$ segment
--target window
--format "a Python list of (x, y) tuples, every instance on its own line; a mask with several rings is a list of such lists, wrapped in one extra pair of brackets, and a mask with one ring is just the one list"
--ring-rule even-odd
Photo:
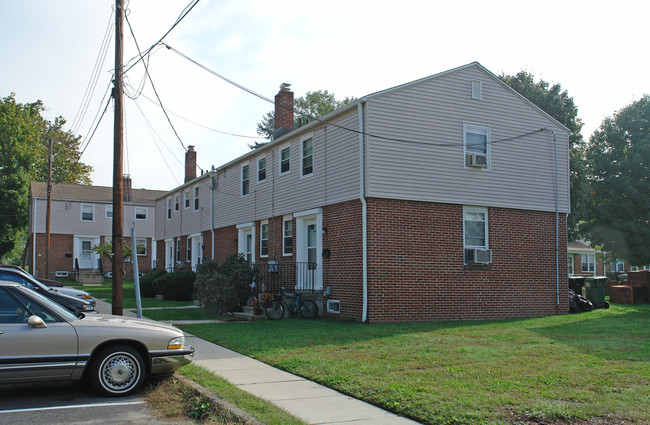
[(475, 260), (473, 257), (475, 249), (488, 249), (488, 212), (486, 208), (478, 207), (464, 207), (463, 212), (464, 236), (464, 251), (465, 263)]
[(147, 254), (147, 239), (143, 238), (140, 238), (136, 239), (136, 252), (137, 256), (146, 256)]
[(192, 247), (191, 242), (192, 244), (192, 240), (189, 236), (187, 239), (187, 251), (186, 262), (191, 262)]
[(286, 216), (283, 220), (283, 255), (292, 255), (293, 237), (293, 221), (290, 215), (287, 219)]
[(619, 260), (616, 260), (616, 261), (610, 264), (610, 271), (613, 272), (624, 272), (624, 262)]
[(113, 216), (113, 206), (111, 205), (106, 205), (105, 208), (105, 218), (112, 218)]
[(311, 137), (302, 141), (302, 176), (308, 175), (313, 173), (313, 138)]
[(330, 313), (334, 313), (339, 314), (340, 312), (340, 301), (338, 300), (327, 300), (327, 312)]
[(574, 274), (574, 258), (573, 254), (569, 254), (567, 260), (567, 271), (569, 276), (575, 275)]
[(290, 147), (288, 146), (280, 150), (280, 174), (287, 173), (290, 171)]
[(199, 209), (199, 187), (197, 186), (195, 187), (194, 188), (194, 211), (198, 211)]
[(591, 273), (595, 272), (595, 255), (591, 254), (582, 254), (581, 257), (581, 269), (583, 273), (586, 273), (591, 272)]
[(171, 219), (171, 198), (168, 198), (167, 201), (167, 220)]
[(94, 205), (81, 204), (81, 221), (94, 221)]
[(260, 256), (265, 257), (269, 256), (268, 255), (269, 233), (269, 225), (267, 220), (261, 221), (260, 238)]
[(463, 129), (464, 151), (465, 167), (477, 169), (489, 169), (489, 127), (485, 126), (464, 124)]
[(176, 254), (176, 261), (177, 263), (181, 262), (181, 246), (180, 239), (179, 237), (176, 241), (176, 249), (177, 247)]
[(241, 171), (241, 195), (244, 196), (248, 194), (250, 189), (249, 186), (249, 164), (242, 166)]
[(482, 85), (481, 81), (478, 81), (474, 80), (472, 81), (471, 82), (471, 90), (472, 98), (474, 99), (478, 99), (478, 100), (482, 99)]
[(135, 207), (135, 219), (138, 220), (147, 220), (147, 215), (148, 211), (146, 207)]
[(189, 190), (186, 190), (184, 194), (185, 198), (185, 202), (184, 206), (186, 209), (189, 208), (191, 203), (190, 192)]
[(266, 180), (266, 157), (263, 157), (258, 159), (258, 182), (261, 182)]
[(174, 197), (175, 211), (179, 211), (180, 207), (180, 199), (179, 195), (175, 195)]

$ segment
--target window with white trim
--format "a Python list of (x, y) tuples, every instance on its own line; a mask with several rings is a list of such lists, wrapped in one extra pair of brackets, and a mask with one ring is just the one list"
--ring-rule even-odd
[(94, 221), (94, 205), (88, 204), (82, 204), (81, 207), (81, 221), (87, 221), (91, 222)]
[(111, 219), (113, 216), (113, 206), (111, 205), (106, 205), (105, 208), (105, 218)]
[(185, 199), (184, 200), (184, 206), (186, 209), (190, 207), (191, 201), (190, 190), (185, 190), (184, 195)]
[(180, 197), (178, 194), (174, 196), (175, 211), (179, 211), (180, 207)]
[(279, 174), (289, 173), (290, 169), (290, 146), (287, 145), (286, 147), (280, 149), (280, 153), (279, 157), (280, 161), (279, 168)]
[(581, 271), (584, 273), (594, 273), (595, 271), (595, 255), (593, 254), (582, 254), (581, 257)]
[(481, 100), (482, 98), (482, 82), (477, 80), (472, 80), (471, 83), (471, 94), (473, 99), (476, 99)]
[(490, 132), (488, 126), (471, 124), (463, 124), (463, 139), (465, 159), (465, 165), (469, 167), (484, 168), (489, 168), (489, 154)]
[(575, 275), (574, 274), (574, 256), (573, 254), (569, 254), (567, 258), (567, 271), (569, 276)]
[(249, 166), (248, 164), (241, 166), (241, 195), (244, 196), (249, 194), (250, 188), (249, 170)]
[(268, 220), (263, 220), (260, 225), (260, 257), (268, 257), (269, 245), (269, 227)]
[(148, 214), (148, 209), (145, 207), (135, 207), (135, 219), (138, 220), (147, 220)]
[(313, 174), (313, 139), (314, 138), (310, 137), (302, 141), (302, 175), (304, 176), (308, 175)]
[(473, 261), (474, 250), (479, 249), (485, 250), (488, 249), (488, 212), (487, 208), (481, 207), (463, 207), (463, 214), (464, 248), (464, 253), (465, 263)]
[(181, 247), (180, 238), (177, 238), (176, 241), (176, 263), (181, 262)]
[(199, 186), (195, 186), (194, 189), (194, 211), (198, 211), (199, 209)]
[(136, 252), (137, 256), (146, 256), (147, 254), (147, 239), (145, 238), (136, 238)]
[(170, 220), (171, 218), (172, 205), (172, 201), (171, 198), (168, 198), (167, 201), (167, 220)]
[(613, 272), (624, 272), (624, 262), (620, 260), (616, 260), (616, 261), (611, 263), (610, 266), (610, 271)]
[(186, 258), (186, 262), (191, 262), (192, 252), (192, 238), (191, 238), (188, 236), (186, 240), (187, 245), (186, 250), (187, 253)]
[(258, 159), (257, 163), (258, 167), (258, 182), (261, 182), (266, 180), (266, 157), (265, 156)]
[(283, 255), (292, 255), (293, 251), (293, 218), (290, 216), (283, 219)]

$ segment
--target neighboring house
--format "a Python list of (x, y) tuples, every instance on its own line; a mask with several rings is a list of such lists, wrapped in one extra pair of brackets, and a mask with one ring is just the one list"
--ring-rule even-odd
[[(156, 231), (158, 264), (187, 264), (199, 255), (221, 261), (229, 254), (239, 252), (260, 266), (265, 275), (258, 284), (262, 290), (283, 286), (290, 290), (313, 290), (325, 313), (368, 322), (526, 317), (568, 312), (566, 260), (562, 253), (567, 252), (566, 216), (569, 212), (568, 129), (513, 90), (477, 62), (364, 97), (298, 129), (293, 129), (293, 94), (285, 84), (276, 97), (276, 140), (199, 177), (186, 176), (186, 183), (156, 199)], [(200, 241), (201, 251), (196, 254), (194, 241)]]
[(628, 262), (618, 259), (613, 260), (607, 259), (607, 255), (601, 251), (592, 247), (588, 241), (577, 241), (573, 242), (569, 242), (567, 246), (568, 258), (567, 265), (568, 276), (604, 276), (610, 273), (618, 274), (630, 271), (647, 270), (650, 266), (631, 266)]
[[(45, 272), (47, 183), (34, 181), (30, 185), (30, 208), (28, 254), (27, 262), (33, 275), (52, 279), (64, 277), (73, 277), (78, 270), (103, 270), (105, 275), (109, 275), (112, 267), (109, 260), (101, 257), (93, 251), (94, 247), (112, 238), (112, 187), (65, 184), (54, 184), (51, 191), (50, 238), (49, 276)], [(125, 237), (130, 238), (130, 229), (135, 226), (139, 272), (149, 271), (155, 266), (156, 244), (152, 243), (155, 227), (155, 198), (165, 192), (142, 189), (131, 189), (131, 180), (127, 177), (124, 181), (123, 212), (123, 231)], [(132, 276), (132, 267), (125, 267), (128, 277)]]

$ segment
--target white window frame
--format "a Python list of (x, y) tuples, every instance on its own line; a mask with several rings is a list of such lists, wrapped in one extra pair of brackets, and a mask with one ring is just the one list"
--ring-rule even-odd
[(174, 264), (175, 268), (182, 260), (181, 259), (181, 245), (180, 243), (181, 239), (182, 238), (178, 237), (175, 242), (176, 246), (175, 260)]
[(180, 196), (181, 195), (177, 194), (175, 195), (174, 196), (174, 211), (179, 211), (180, 209)]
[[(595, 258), (595, 254), (581, 254), (581, 272), (584, 273), (593, 273), (595, 276), (595, 264), (596, 266)], [(584, 269), (584, 264), (587, 264), (587, 270)], [(586, 263), (584, 262), (586, 256)]]
[[(269, 220), (262, 220), (260, 223), (260, 243), (259, 250), (261, 258), (267, 258), (269, 255)], [(266, 254), (263, 253), (264, 242), (266, 242)], [(266, 235), (264, 230), (266, 226)]]
[[(257, 160), (257, 180), (258, 182), (262, 182), (266, 181), (267, 177), (267, 173), (268, 169), (267, 165), (267, 159), (265, 154), (264, 156), (258, 157)], [(260, 174), (263, 170), (264, 174), (264, 178), (261, 178)], [(261, 167), (261, 162), (264, 161), (264, 165), (265, 166)]]
[(336, 300), (328, 299), (326, 305), (326, 307), (327, 313), (340, 314), (340, 300)]
[(575, 271), (574, 256), (573, 254), (569, 254), (567, 258), (567, 271), (569, 276), (570, 276), (574, 275)]
[(255, 225), (253, 222), (236, 225), (238, 232), (238, 253), (245, 256), (248, 252), (247, 253), (246, 238), (246, 234), (250, 233), (252, 241), (251, 252), (251, 264), (254, 264), (256, 262), (255, 249), (255, 241), (256, 237), (255, 232)]
[[(490, 126), (482, 124), (468, 123), (463, 123), (463, 163), (466, 168), (474, 168), (467, 165), (466, 160), (467, 154), (472, 154), (485, 155), (487, 160), (487, 166), (484, 168), (475, 168), (479, 170), (490, 170)], [(468, 133), (475, 134), (479, 134), (484, 135), (486, 139), (485, 146), (485, 153), (473, 151), (467, 149), (467, 137)]]
[[(146, 256), (148, 252), (147, 247), (147, 239), (145, 238), (136, 238), (136, 249), (135, 249), (137, 257), (138, 256)], [(138, 252), (138, 246), (142, 246), (144, 247), (144, 253), (142, 253)], [(144, 241), (144, 244), (142, 245), (139, 243), (143, 241)]]
[[(617, 259), (611, 263), (610, 264), (610, 271), (613, 272), (623, 272), (625, 271), (624, 266), (625, 262)], [(620, 265), (620, 269), (619, 271), (619, 267)]]
[[(105, 218), (110, 219), (112, 219), (113, 215), (113, 205), (106, 205), (105, 208)], [(109, 214), (110, 212), (110, 216)]]
[(199, 196), (200, 195), (199, 190), (199, 186), (197, 185), (198, 186), (194, 186), (193, 190), (194, 194), (194, 211), (198, 211), (200, 209), (200, 205)]
[[(294, 231), (293, 228), (293, 215), (283, 216), (282, 233), (283, 256), (292, 256), (293, 254)], [(289, 228), (291, 231), (291, 235), (287, 237), (286, 230), (286, 224), (284, 223), (289, 223)], [(291, 244), (287, 245), (287, 238), (291, 237)], [(289, 248), (290, 252), (287, 252), (287, 248)]]
[(472, 99), (482, 100), (482, 82), (478, 80), (472, 80), (471, 83), (471, 95)]
[[(95, 220), (95, 205), (93, 204), (81, 204), (80, 213), (80, 221), (85, 222), (94, 222)], [(84, 219), (84, 207), (89, 207), (91, 211), (90, 212), (92, 216), (90, 220), (86, 219)]]
[(250, 166), (248, 162), (241, 164), (240, 171), (240, 196), (246, 196), (250, 194)]
[(171, 220), (172, 204), (172, 200), (170, 196), (168, 199), (167, 197), (167, 214), (166, 218), (167, 220)]
[[(134, 219), (137, 220), (144, 221), (148, 220), (148, 208), (146, 207), (134, 207)], [(144, 211), (144, 218), (138, 218), (138, 210)]]
[(190, 263), (191, 262), (192, 252), (192, 239), (189, 235), (186, 239), (186, 257), (185, 261), (186, 263)]
[[(486, 207), (470, 206), (463, 206), (463, 214), (462, 218), (463, 222), (463, 260), (465, 264), (467, 264), (465, 251), (469, 249), (489, 249), (489, 221), (488, 210)], [(484, 214), (484, 226), (485, 240), (483, 245), (470, 245), (466, 243), (467, 236), (466, 221), (466, 215), (469, 213), (475, 213)]]
[[(278, 167), (278, 174), (281, 175), (285, 175), (290, 173), (291, 169), (291, 148), (290, 144), (286, 144), (278, 148), (278, 160), (279, 158)], [(282, 169), (282, 165), (283, 161), (282, 156), (282, 152), (286, 150), (288, 150), (289, 154), (289, 156), (287, 160), (288, 162), (288, 168), (287, 170), (283, 172)]]
[[(310, 134), (302, 138), (300, 142), (301, 152), (301, 176), (304, 177), (310, 176), (314, 174), (314, 146), (313, 133)], [(311, 171), (305, 174), (305, 162), (307, 158), (311, 158)], [(305, 155), (305, 145), (307, 142), (311, 142), (311, 152), (309, 155)]]
[(190, 207), (191, 203), (190, 190), (188, 189), (184, 191), (184, 198), (185, 196), (184, 203), (184, 208), (187, 209)]

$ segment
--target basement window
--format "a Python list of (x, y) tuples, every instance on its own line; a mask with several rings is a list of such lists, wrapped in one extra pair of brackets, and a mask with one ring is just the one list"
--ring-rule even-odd
[(327, 312), (329, 313), (340, 314), (340, 301), (338, 300), (328, 300), (327, 303)]

